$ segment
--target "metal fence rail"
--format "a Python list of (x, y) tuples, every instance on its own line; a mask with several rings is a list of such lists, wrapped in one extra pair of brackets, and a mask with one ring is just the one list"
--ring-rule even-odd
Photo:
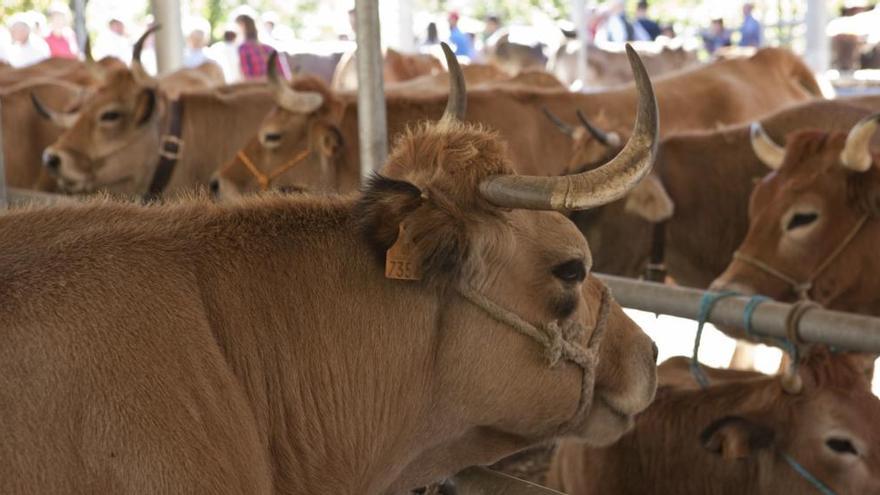
[[(798, 336), (805, 342), (829, 345), (846, 350), (874, 353), (880, 353), (880, 318), (822, 309), (811, 309), (804, 314), (799, 323)], [(697, 320), (701, 300), (705, 292), (700, 290), (670, 286), (607, 275), (596, 276), (608, 285), (618, 302), (624, 307)], [(786, 338), (786, 319), (793, 305), (766, 300), (757, 307), (752, 316), (752, 328), (758, 334), (781, 338)], [(707, 321), (711, 323), (729, 327), (744, 328), (744, 311), (749, 299), (746, 295), (720, 299), (713, 308)]]

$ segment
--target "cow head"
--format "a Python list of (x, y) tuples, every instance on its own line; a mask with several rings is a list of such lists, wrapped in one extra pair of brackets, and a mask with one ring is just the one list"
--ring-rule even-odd
[(210, 188), (215, 196), (222, 199), (270, 189), (299, 189), (314, 187), (330, 190), (335, 189), (335, 158), (344, 146), (343, 139), (338, 127), (343, 117), (344, 104), (332, 94), (323, 82), (311, 76), (302, 77), (289, 84), (278, 75), (276, 65), (277, 53), (273, 53), (268, 60), (268, 76), (275, 95), (276, 107), (266, 116), (257, 135), (229, 162), (219, 169), (210, 183)]
[(759, 126), (753, 126), (753, 146), (757, 155), (773, 170), (754, 188), (749, 205), (749, 231), (729, 267), (712, 285), (717, 289), (732, 289), (747, 293), (761, 293), (783, 301), (807, 296), (826, 304), (835, 302), (846, 292), (846, 303), (856, 310), (875, 297), (866, 290), (854, 290), (862, 285), (863, 257), (875, 250), (869, 235), (880, 204), (880, 161), (869, 151), (869, 143), (880, 119), (878, 113), (860, 121), (848, 134), (808, 131), (790, 134), (785, 148), (772, 143)]
[(594, 169), (607, 161), (621, 150), (623, 145), (623, 140), (620, 134), (616, 132), (603, 130), (606, 118), (601, 114), (592, 121), (580, 110), (575, 111), (579, 122), (579, 126), (570, 126), (544, 107), (543, 112), (560, 131), (570, 136), (573, 141), (572, 157), (568, 169), (575, 172)]
[[(703, 406), (715, 410), (715, 416), (701, 421), (700, 441), (708, 452), (718, 456), (718, 461), (746, 473), (745, 466), (755, 470), (753, 475), (742, 479), (743, 493), (781, 493), (794, 491), (799, 486), (809, 494), (816, 490), (793, 466), (798, 465), (837, 494), (880, 494), (880, 430), (875, 419), (880, 412), (880, 400), (871, 393), (869, 377), (865, 374), (864, 359), (856, 354), (832, 354), (823, 349), (816, 349), (798, 368), (804, 386), (799, 394), (786, 393), (776, 377), (743, 379), (713, 385), (705, 391), (694, 392), (710, 403)], [(735, 398), (736, 404), (721, 404)]]
[(37, 112), (66, 129), (56, 142), (46, 148), (43, 155), (43, 165), (50, 174), (55, 177), (61, 190), (74, 193), (83, 193), (103, 189), (118, 193), (129, 194), (141, 192), (150, 181), (158, 156), (161, 113), (164, 105), (158, 93), (157, 81), (147, 74), (140, 62), (140, 54), (145, 38), (159, 28), (154, 25), (135, 44), (131, 69), (124, 68), (100, 75), (103, 82), (88, 101), (76, 113), (60, 114), (49, 109), (37, 99), (33, 99)]
[[(561, 211), (590, 208), (617, 199), (649, 172), (657, 139), (657, 110), (649, 80), (634, 51), (630, 52), (641, 90), (640, 112), (632, 139), (618, 157), (596, 170), (565, 177), (536, 177), (515, 175), (498, 134), (462, 121), (466, 99), (463, 77), (452, 52), (444, 45), (450, 67), (452, 87), (446, 112), (438, 124), (421, 124), (399, 135), (381, 175), (373, 179), (358, 205), (362, 231), (388, 269), (392, 250), (407, 246), (405, 274), (452, 296), (439, 320), (442, 328), (436, 363), (453, 363), (437, 374), (444, 404), (457, 404), (467, 423), (480, 425), (468, 442), (500, 445), (530, 439), (518, 445), (566, 433), (603, 445), (614, 441), (631, 427), (634, 415), (650, 404), (655, 386), (654, 348), (650, 340), (605, 296), (602, 285), (589, 276), (591, 261), (588, 243)], [(553, 322), (583, 350), (594, 337), (601, 339), (592, 391), (581, 367), (567, 363), (563, 369), (548, 367), (547, 357), (557, 355), (537, 340), (520, 334), (550, 335), (546, 322)], [(483, 404), (475, 410), (465, 405)]]

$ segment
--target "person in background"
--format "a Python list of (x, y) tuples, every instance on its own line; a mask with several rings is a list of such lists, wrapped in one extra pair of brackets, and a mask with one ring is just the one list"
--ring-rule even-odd
[[(241, 72), (244, 79), (249, 80), (263, 78), (267, 73), (267, 62), (273, 48), (259, 41), (259, 36), (254, 18), (246, 14), (237, 15), (235, 20), (242, 38), (242, 43), (238, 46), (238, 50)], [(289, 73), (285, 59), (287, 57), (279, 56), (277, 60), (279, 73), (289, 79)]]
[(702, 34), (706, 50), (713, 55), (718, 48), (731, 46), (731, 32), (724, 27), (724, 23), (722, 18), (716, 18), (711, 21), (709, 29)]
[[(607, 17), (603, 27), (600, 31), (604, 30), (604, 40), (614, 43), (621, 43), (635, 40), (635, 31), (633, 26), (626, 17), (625, 8), (625, 0), (613, 0), (609, 7)], [(601, 40), (603, 37), (601, 33), (597, 33)]]
[(740, 28), (741, 39), (738, 45), (745, 47), (761, 47), (763, 40), (763, 29), (759, 21), (753, 16), (754, 4), (750, 2), (747, 2), (742, 5), (743, 22)]
[(472, 60), (475, 58), (475, 52), (471, 38), (461, 31), (458, 26), (459, 18), (459, 14), (453, 10), (448, 16), (448, 21), (450, 28), (449, 42), (454, 46), (454, 53), (459, 56), (465, 56)]
[(32, 28), (25, 14), (22, 13), (13, 15), (9, 18), (8, 23), (10, 34), (10, 42), (5, 55), (10, 65), (17, 68), (31, 65), (50, 57), (50, 51), (48, 46), (42, 38), (32, 32)]
[(639, 1), (637, 5), (635, 25), (636, 37), (637, 40), (649, 41), (653, 41), (661, 35), (661, 29), (658, 23), (648, 17), (648, 1)]
[(132, 42), (128, 36), (124, 22), (120, 18), (112, 17), (108, 23), (108, 29), (102, 32), (96, 37), (92, 52), (96, 61), (106, 57), (114, 57), (122, 61), (127, 64), (131, 62)]
[(67, 5), (60, 2), (55, 2), (47, 9), (48, 24), (50, 32), (45, 38), (52, 57), (65, 58), (78, 58), (79, 51), (75, 35), (70, 26), (71, 14)]
[(193, 17), (187, 21), (186, 46), (184, 51), (183, 66), (189, 68), (195, 68), (211, 60), (208, 54), (207, 46), (210, 30), (210, 25), (206, 19), (198, 17)]
[(501, 27), (500, 16), (492, 14), (494, 15), (488, 15), (485, 22), (485, 27), (483, 32), (482, 39), (484, 45), (488, 39), (492, 37)]
[(232, 24), (228, 24), (224, 29), (221, 39), (210, 46), (209, 50), (211, 59), (218, 63), (223, 71), (225, 80), (228, 84), (240, 81), (242, 76), (238, 48), (236, 27)]

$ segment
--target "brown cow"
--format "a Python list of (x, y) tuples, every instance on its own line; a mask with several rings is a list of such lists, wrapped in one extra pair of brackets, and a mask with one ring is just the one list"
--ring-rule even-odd
[[(421, 76), (437, 74), (445, 71), (439, 60), (434, 55), (421, 53), (407, 54), (401, 53), (389, 48), (385, 52), (383, 66), (383, 74), (385, 83), (392, 85), (396, 83), (407, 81)], [(332, 80), (331, 87), (334, 91), (351, 91), (357, 89), (357, 79), (355, 50), (344, 55), (337, 66)]]
[(126, 67), (123, 63), (117, 59), (108, 57), (96, 62), (82, 62), (74, 59), (50, 58), (29, 66), (21, 68), (0, 68), (0, 88), (6, 89), (11, 86), (22, 84), (33, 79), (54, 79), (69, 83), (85, 86), (94, 86), (99, 84), (103, 72)]
[[(469, 120), (499, 131), (508, 141), (518, 172), (533, 175), (557, 176), (570, 173), (584, 163), (601, 163), (615, 154), (630, 131), (623, 128), (633, 121), (638, 89), (633, 86), (602, 93), (580, 94), (562, 90), (516, 86), (493, 86), (474, 89), (468, 92)], [(801, 84), (817, 89), (812, 75), (794, 55), (784, 50), (768, 49), (752, 59), (724, 62), (663, 79), (656, 84), (657, 97), (664, 119), (663, 134), (716, 127), (717, 122), (745, 122), (774, 109), (809, 98), (813, 94)], [(332, 171), (338, 191), (357, 188), (360, 179), (358, 147), (357, 102), (352, 95), (338, 95), (345, 107), (340, 120), (322, 122), (317, 128), (329, 129), (324, 136), (311, 135), (311, 148), (289, 148), (289, 153), (280, 154), (264, 149), (254, 137), (246, 150), (252, 167), (238, 159), (217, 177), (216, 187), (222, 197), (260, 190), (260, 183), (246, 169), (255, 169), (263, 176), (282, 169), (306, 152), (309, 156), (293, 170)], [(391, 93), (385, 96), (390, 138), (414, 122), (439, 116), (445, 103), (445, 95), (432, 92), (421, 95)], [(544, 114), (546, 110), (558, 115), (571, 114), (578, 108), (585, 110), (596, 123), (614, 121), (614, 137), (601, 144), (578, 128), (574, 134), (576, 145), (572, 152), (572, 137), (559, 132)], [(281, 130), (281, 139), (306, 142), (303, 136), (324, 113), (284, 120), (280, 112), (263, 124)], [(276, 187), (308, 188), (314, 184), (297, 182), (295, 173), (279, 175), (272, 185)], [(321, 149), (316, 143), (334, 143)], [(681, 113), (682, 108), (695, 110)], [(291, 124), (284, 128), (282, 120)]]
[[(723, 271), (748, 230), (748, 198), (756, 181), (769, 171), (751, 149), (749, 124), (714, 131), (686, 133), (670, 136), (661, 141), (652, 176), (634, 189), (625, 199), (593, 211), (573, 214), (573, 218), (591, 242), (596, 271), (633, 277), (642, 274), (651, 252), (654, 222), (665, 222), (664, 258), (668, 273), (678, 284), (705, 289)], [(836, 101), (813, 101), (781, 111), (763, 120), (762, 124), (772, 138), (781, 141), (788, 133), (805, 127), (845, 131), (871, 112)]]
[[(587, 57), (588, 79), (582, 82), (582, 87), (590, 90), (610, 87), (632, 82), (632, 76), (622, 47), (618, 50), (593, 45), (588, 48)], [(693, 66), (698, 63), (696, 52), (687, 50), (681, 47), (672, 47), (658, 43), (636, 43), (635, 47), (641, 56), (650, 75), (655, 78), (659, 76)], [(579, 52), (580, 42), (573, 40), (561, 44), (548, 66), (548, 70), (567, 85), (571, 85), (578, 79), (577, 68), (577, 56)]]
[(728, 268), (712, 285), (717, 289), (735, 289), (744, 293), (760, 293), (779, 300), (812, 299), (832, 309), (880, 316), (877, 278), (865, 275), (880, 272), (874, 256), (880, 233), (877, 221), (880, 184), (880, 155), (870, 152), (870, 142), (880, 122), (880, 113), (866, 117), (848, 132), (802, 131), (789, 136), (784, 148), (776, 144), (756, 127), (756, 150), (766, 165), (775, 170), (756, 186), (749, 203), (749, 230)]
[(605, 168), (552, 184), (538, 178), (515, 175), (496, 134), (460, 121), (465, 105), (463, 80), (458, 76), (447, 111), (438, 123), (417, 126), (401, 136), (384, 169), (360, 197), (263, 197), (224, 207), (205, 202), (149, 207), (99, 202), (70, 207), (27, 211), (0, 216), (0, 332), (0, 395), (16, 398), (0, 409), (5, 438), (0, 444), (0, 491), (5, 493), (140, 492), (396, 494), (441, 479), (469, 465), (482, 464), (558, 435), (573, 435), (601, 445), (616, 440), (653, 398), (655, 379), (652, 343), (623, 313), (600, 283), (588, 276), (590, 250), (577, 229), (560, 212), (535, 210), (594, 206), (623, 193), (649, 171), (657, 136), (656, 105), (648, 83), (632, 144)]
[[(606, 448), (593, 448), (574, 441), (565, 441), (558, 449), (548, 476), (550, 486), (572, 495), (613, 494), (656, 494), (773, 495), (787, 493), (823, 493), (873, 495), (880, 493), (880, 429), (876, 420), (880, 412), (880, 400), (871, 393), (870, 382), (864, 373), (863, 363), (857, 356), (816, 351), (798, 368), (803, 390), (797, 394), (787, 393), (781, 379), (743, 371), (705, 369), (710, 379), (710, 386), (704, 391), (693, 385), (681, 387), (664, 383), (685, 374), (688, 360), (667, 361), (657, 369), (661, 383), (657, 398), (650, 408), (638, 417), (635, 428), (614, 445)], [(801, 467), (832, 491), (823, 492), (797, 472), (792, 462)]]
[(0, 127), (3, 133), (3, 152), (7, 185), (11, 187), (49, 191), (54, 190), (54, 180), (51, 180), (41, 167), (41, 156), (44, 148), (56, 140), (62, 130), (34, 113), (32, 108), (31, 97), (35, 95), (52, 107), (68, 110), (72, 110), (81, 103), (87, 91), (86, 88), (60, 80), (46, 79), (29, 79), (22, 83), (0, 89)]

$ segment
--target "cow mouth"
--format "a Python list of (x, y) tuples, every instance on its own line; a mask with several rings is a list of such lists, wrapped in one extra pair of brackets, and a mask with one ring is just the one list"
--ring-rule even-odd
[(93, 193), (99, 190), (110, 188), (126, 184), (134, 181), (134, 176), (125, 176), (117, 180), (105, 183), (97, 184), (93, 180), (79, 181), (75, 181), (67, 179), (60, 175), (57, 179), (57, 186), (61, 192), (69, 194), (86, 194)]
[(587, 419), (584, 441), (588, 444), (595, 447), (602, 447), (610, 445), (618, 441), (621, 437), (632, 429), (635, 424), (635, 413), (626, 412), (614, 405), (608, 400), (597, 395), (594, 399), (590, 413)]

